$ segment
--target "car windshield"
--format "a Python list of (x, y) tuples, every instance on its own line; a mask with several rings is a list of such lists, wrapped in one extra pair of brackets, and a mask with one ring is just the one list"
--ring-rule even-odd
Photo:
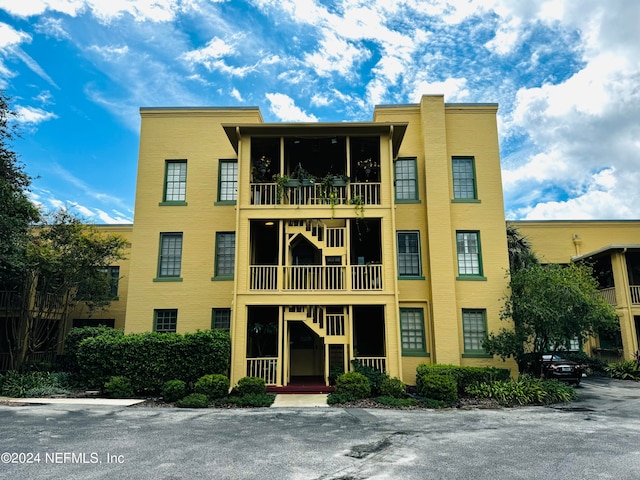
[(542, 356), (543, 361), (560, 361), (564, 360), (563, 358), (557, 355), (546, 354)]

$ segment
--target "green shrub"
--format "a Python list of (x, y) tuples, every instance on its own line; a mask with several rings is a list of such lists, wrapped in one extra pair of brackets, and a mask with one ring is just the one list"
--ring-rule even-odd
[(376, 396), (381, 394), (381, 387), (382, 383), (385, 379), (390, 377), (385, 373), (380, 371), (372, 367), (363, 365), (359, 360), (356, 359), (351, 362), (353, 367), (353, 371), (359, 373), (363, 375), (368, 379), (371, 390), (371, 395)]
[(376, 402), (383, 405), (402, 408), (418, 406), (421, 403), (417, 400), (412, 398), (400, 398), (392, 396), (384, 396), (384, 395), (376, 398)]
[(442, 375), (433, 373), (429, 373), (418, 376), (416, 380), (417, 384), (417, 393), (424, 397), (449, 403), (453, 403), (457, 401), (458, 395), (457, 385), (455, 379), (450, 375)]
[(239, 396), (244, 396), (250, 394), (254, 394), (259, 395), (266, 394), (266, 385), (265, 381), (261, 378), (255, 377), (244, 377), (239, 380), (237, 385), (236, 390)]
[(104, 392), (111, 398), (130, 398), (134, 396), (135, 392), (130, 380), (126, 377), (120, 376), (113, 376), (109, 381), (105, 383), (104, 388)]
[(5, 396), (21, 398), (30, 397), (41, 397), (56, 394), (62, 394), (69, 393), (70, 383), (69, 374), (62, 372), (48, 372), (38, 371), (24, 372), (10, 371), (0, 376), (0, 395)]
[(213, 330), (182, 335), (171, 333), (157, 333), (153, 332), (115, 336), (111, 335), (101, 335), (84, 339), (78, 346), (77, 357), (80, 368), (79, 377), (84, 385), (91, 388), (101, 387), (111, 376), (125, 376), (130, 379), (135, 391), (144, 394), (159, 393), (166, 381), (179, 378), (191, 385), (204, 375), (212, 373), (227, 374), (230, 362), (230, 341), (228, 332)]
[(406, 393), (406, 386), (400, 379), (387, 377), (383, 380), (381, 384), (380, 389), (381, 396), (399, 398), (404, 398)]
[(498, 401), (499, 404), (504, 406), (525, 405), (546, 405), (554, 403), (568, 402), (575, 399), (577, 395), (573, 388), (556, 380), (545, 380), (524, 375), (517, 380), (503, 381), (498, 381), (490, 383), (479, 383), (467, 387), (467, 393), (472, 396), (478, 398), (492, 398)]
[(209, 400), (207, 396), (203, 394), (199, 393), (193, 393), (188, 395), (182, 399), (177, 401), (175, 404), (176, 407), (185, 408), (207, 408), (209, 405)]
[(229, 392), (230, 382), (227, 376), (220, 374), (210, 374), (200, 377), (194, 386), (194, 392), (205, 394), (211, 400), (221, 398), (227, 396)]
[(491, 367), (473, 367), (442, 364), (420, 364), (416, 369), (416, 379), (425, 374), (434, 374), (449, 375), (453, 377), (456, 383), (459, 397), (465, 394), (466, 387), (476, 383), (488, 382), (488, 383), (499, 380), (506, 381), (510, 379), (510, 369)]
[(331, 385), (335, 385), (335, 384), (337, 377), (344, 373), (344, 367), (341, 365), (334, 365), (330, 367), (329, 378), (329, 384)]
[(163, 386), (161, 393), (163, 398), (165, 402), (174, 402), (180, 399), (185, 397), (187, 394), (187, 387), (186, 382), (176, 379), (167, 381)]
[(354, 400), (351, 396), (343, 393), (339, 393), (334, 391), (328, 394), (327, 398), (327, 402), (329, 405), (340, 404), (345, 404), (350, 402)]
[(611, 378), (626, 380), (640, 380), (640, 371), (635, 360), (630, 360), (628, 361), (618, 362), (607, 365), (604, 370)]
[(348, 372), (339, 376), (336, 381), (335, 392), (344, 395), (352, 400), (366, 398), (371, 396), (371, 387), (367, 378), (367, 377), (360, 373), (356, 372)]
[(65, 338), (64, 345), (64, 353), (61, 360), (63, 366), (65, 370), (74, 374), (79, 373), (80, 367), (78, 361), (77, 355), (80, 343), (85, 339), (104, 335), (108, 336), (121, 337), (125, 333), (121, 330), (103, 326), (98, 327), (90, 327), (72, 328)]
[(218, 400), (215, 404), (231, 404), (240, 407), (270, 407), (275, 398), (275, 394), (261, 393), (263, 394), (250, 393), (237, 397), (230, 397)]

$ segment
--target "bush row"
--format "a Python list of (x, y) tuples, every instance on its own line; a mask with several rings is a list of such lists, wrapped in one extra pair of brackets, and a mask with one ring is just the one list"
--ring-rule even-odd
[(63, 372), (46, 372), (38, 371), (26, 372), (10, 371), (0, 376), (0, 396), (4, 396), (21, 398), (32, 397), (44, 397), (52, 395), (69, 393), (70, 385), (70, 374)]
[(477, 398), (492, 398), (498, 401), (499, 405), (507, 406), (536, 404), (543, 405), (573, 401), (577, 396), (573, 387), (556, 380), (544, 380), (524, 375), (516, 380), (502, 381), (497, 381), (490, 383), (479, 383), (468, 386), (466, 390), (467, 394)]
[(430, 374), (451, 376), (455, 381), (458, 396), (464, 395), (467, 387), (473, 384), (485, 382), (490, 383), (496, 381), (508, 381), (510, 378), (510, 369), (491, 367), (480, 367), (460, 366), (444, 364), (420, 364), (416, 369), (416, 385), (420, 394), (421, 377)]
[(152, 394), (160, 392), (165, 382), (178, 378), (192, 385), (203, 375), (214, 373), (227, 374), (230, 363), (230, 339), (227, 332), (217, 330), (183, 334), (165, 333), (116, 334), (111, 332), (83, 338), (78, 342), (75, 338), (68, 346), (74, 354), (80, 382), (90, 388), (101, 388), (114, 376), (128, 377), (134, 391), (141, 394)]

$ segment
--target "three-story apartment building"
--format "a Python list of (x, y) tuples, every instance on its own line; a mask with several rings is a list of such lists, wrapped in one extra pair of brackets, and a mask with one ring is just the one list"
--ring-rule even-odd
[(500, 328), (499, 313), (507, 287), (508, 266), (495, 104), (445, 104), (442, 96), (423, 96), (419, 104), (377, 106), (372, 122), (314, 123), (265, 123), (258, 108), (143, 108), (125, 331), (186, 332), (211, 328), (230, 329), (232, 341), (231, 383), (246, 375), (263, 377), (269, 385), (289, 385), (302, 378), (319, 378), (326, 384), (331, 373), (348, 369), (353, 359), (413, 383), (417, 364), (426, 362), (470, 365), (505, 364), (484, 353), (481, 342), (487, 332)]

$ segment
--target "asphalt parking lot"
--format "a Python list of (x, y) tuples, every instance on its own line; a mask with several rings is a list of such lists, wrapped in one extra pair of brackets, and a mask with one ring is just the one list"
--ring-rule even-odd
[(586, 379), (579, 388), (580, 400), (567, 405), (488, 410), (466, 410), (414, 411), (326, 408), (291, 408), (235, 410), (204, 410), (65, 405), (0, 406), (0, 478), (21, 479), (91, 479), (108, 478), (131, 479), (316, 479), (320, 480), (405, 479), (633, 479), (640, 478), (640, 384), (606, 379)]

